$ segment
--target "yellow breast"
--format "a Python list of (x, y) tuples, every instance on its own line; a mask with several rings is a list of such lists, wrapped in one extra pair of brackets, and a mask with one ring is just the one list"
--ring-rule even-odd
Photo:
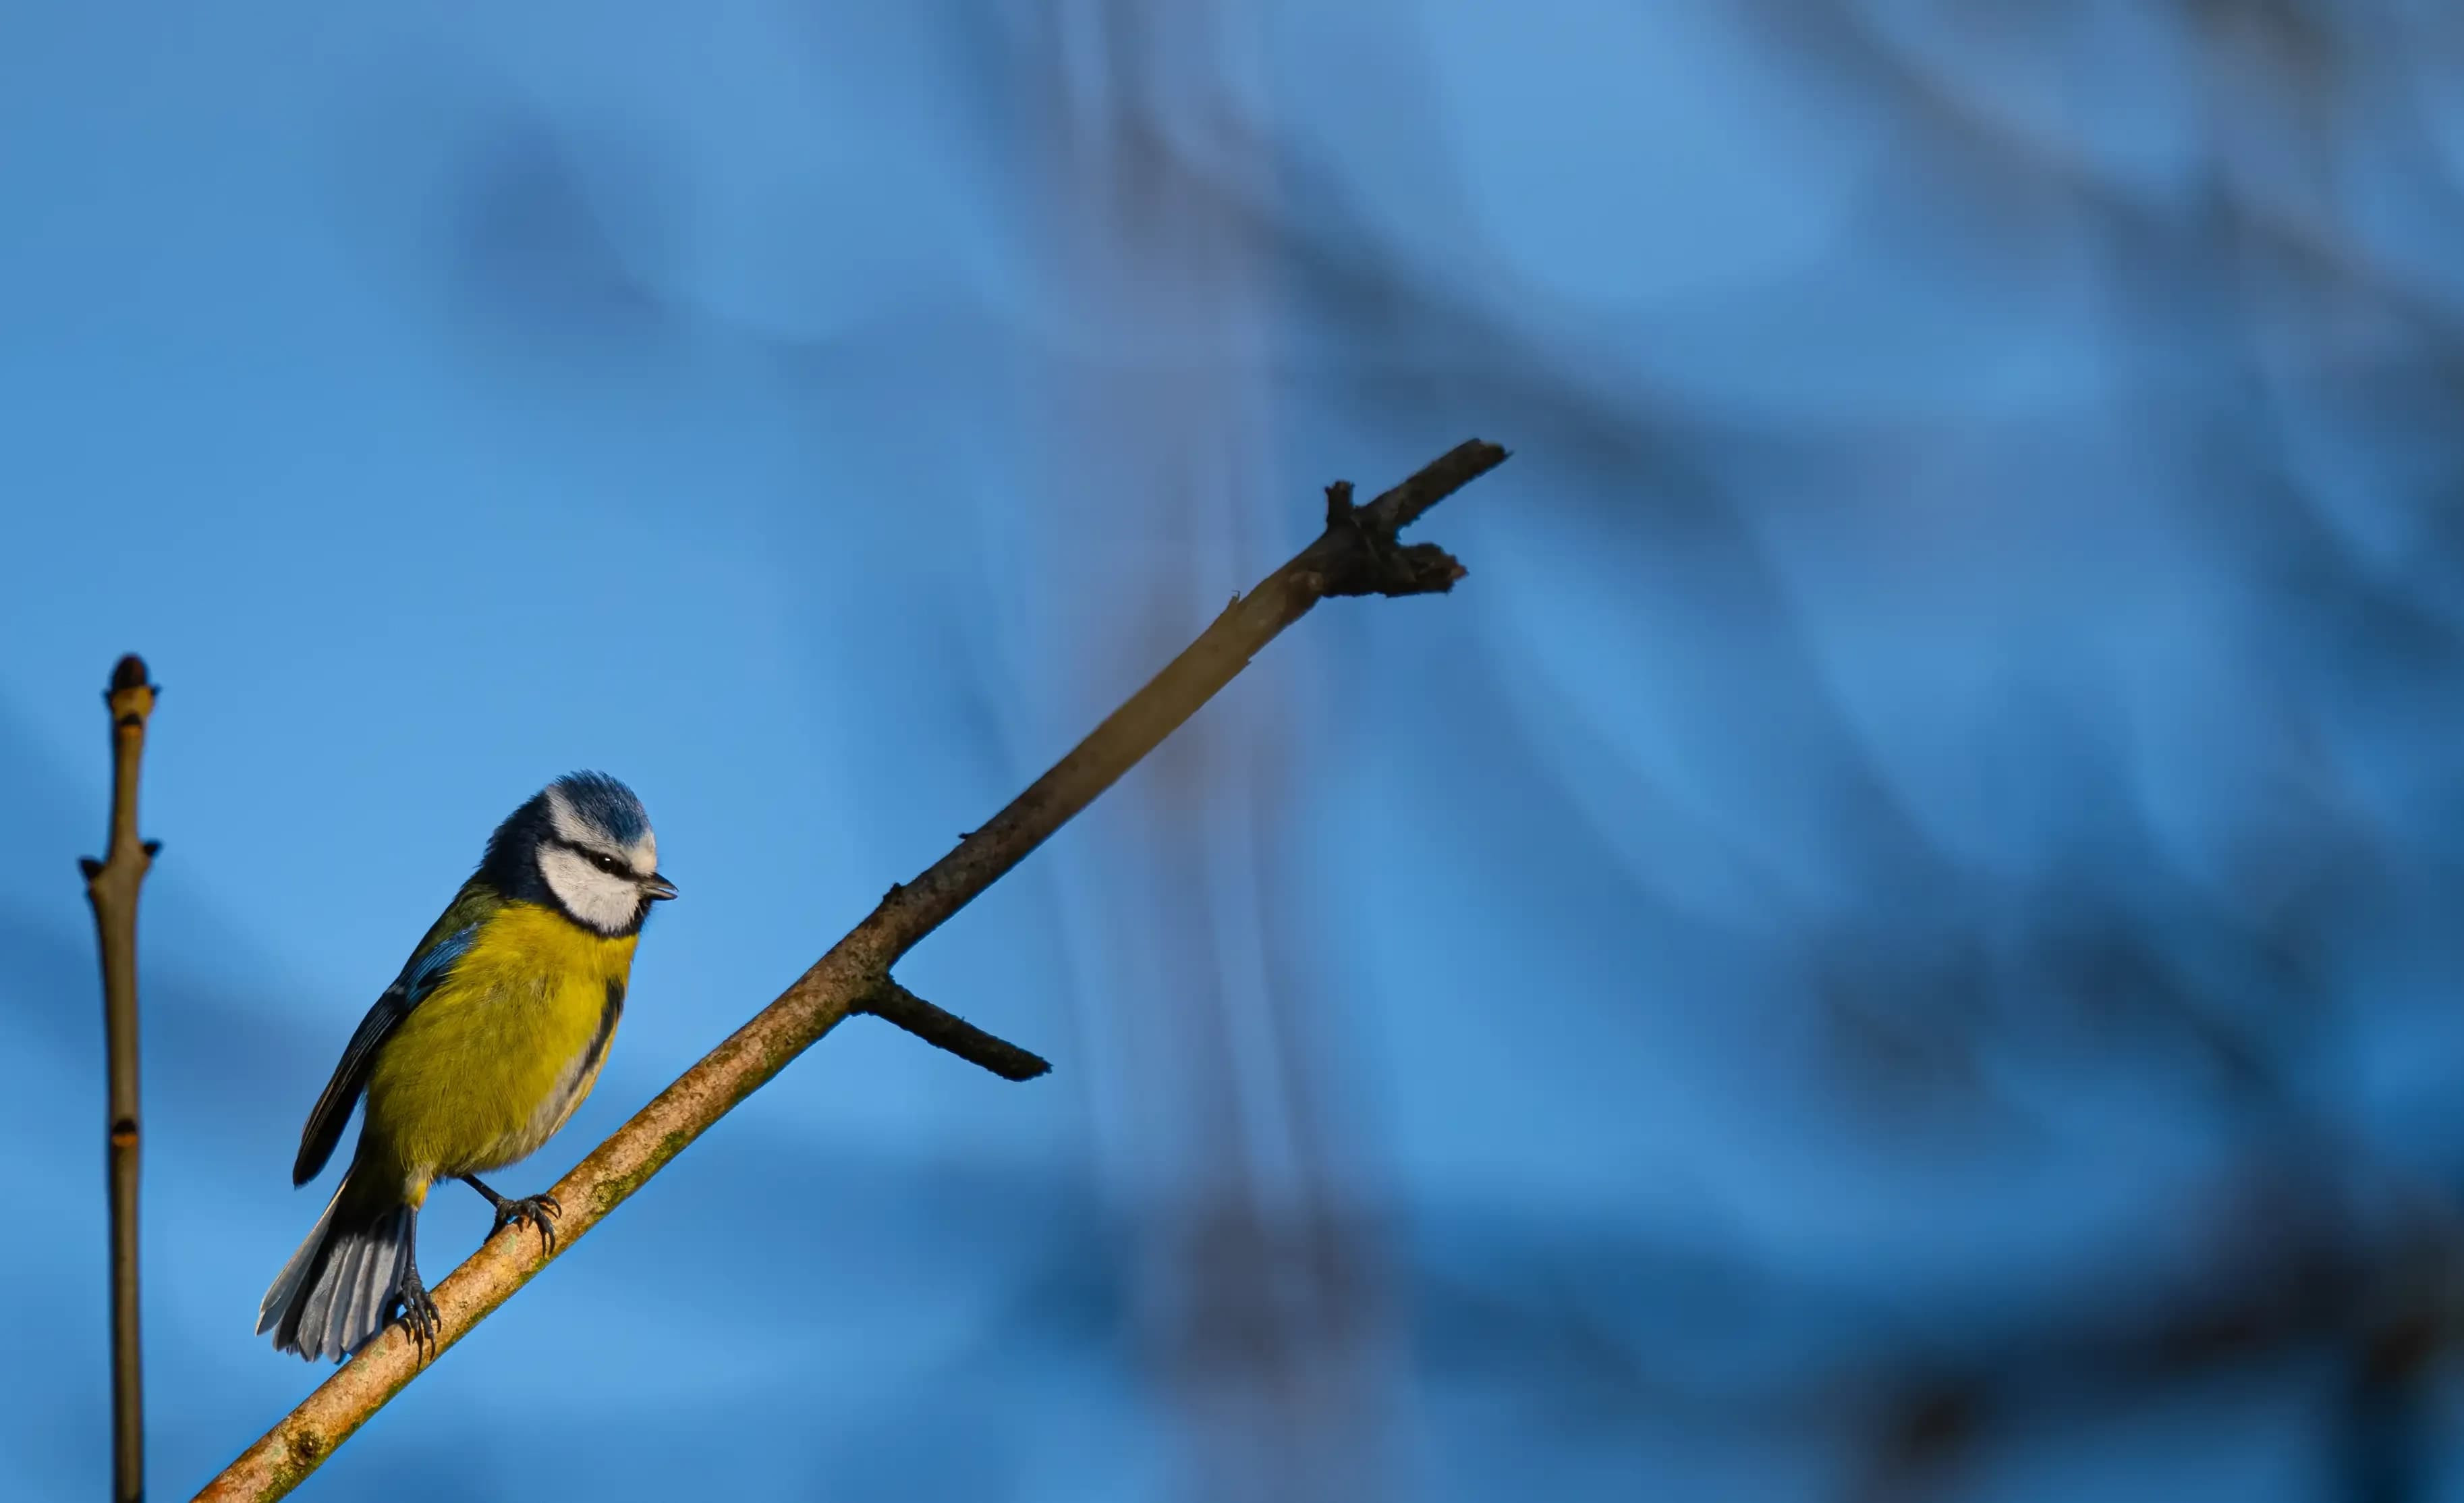
[(487, 1171), (527, 1157), (560, 1127), (589, 1091), (618, 1022), (636, 939), (597, 936), (546, 906), (510, 903), (484, 924), (445, 983), (417, 1005), (382, 1048), (369, 1077), (362, 1160), (379, 1172), (399, 1172), (415, 1204), (431, 1179)]

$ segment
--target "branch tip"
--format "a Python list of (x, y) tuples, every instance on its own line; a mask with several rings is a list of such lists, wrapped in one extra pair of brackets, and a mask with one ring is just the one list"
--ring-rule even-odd
[(1322, 537), (1298, 560), (1292, 576), (1295, 586), (1311, 597), (1375, 595), (1396, 596), (1446, 592), (1468, 573), (1449, 552), (1433, 543), (1401, 544), (1398, 533), (1457, 490), (1504, 462), (1508, 453), (1498, 445), (1475, 439), (1460, 445), (1365, 505), (1353, 504), (1351, 485), (1340, 480), (1327, 487), (1327, 527)]
[(1498, 444), (1473, 438), (1463, 443), (1363, 507), (1369, 524), (1389, 538), (1414, 522), (1429, 509), (1474, 479), (1504, 463), (1509, 453)]

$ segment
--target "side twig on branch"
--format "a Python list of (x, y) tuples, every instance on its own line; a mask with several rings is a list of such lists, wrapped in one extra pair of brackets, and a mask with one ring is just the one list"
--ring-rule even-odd
[(140, 890), (159, 845), (139, 838), (138, 795), (144, 740), (157, 692), (141, 658), (131, 653), (119, 660), (104, 697), (109, 711), (114, 763), (114, 790), (106, 856), (80, 861), (97, 927), (103, 992), (107, 1081), (106, 1162), (109, 1233), (113, 1424), (113, 1495), (117, 1503), (138, 1503), (143, 1492), (143, 1426), (139, 1299), (138, 1212), (141, 1140), (136, 933)]
[(1039, 1056), (976, 1028), (964, 1020), (919, 998), (885, 975), (875, 992), (853, 1005), (848, 1010), (870, 1014), (888, 1021), (917, 1038), (955, 1054), (1007, 1080), (1023, 1082), (1049, 1072), (1050, 1064)]
[[(1506, 460), (1504, 448), (1471, 439), (1369, 503), (1354, 507), (1348, 481), (1328, 487), (1327, 528), (1316, 540), (1227, 608), (1201, 635), (1035, 783), (912, 882), (892, 886), (872, 911), (777, 999), (689, 1070), (581, 1161), (551, 1192), (565, 1208), (553, 1249), (513, 1228), (495, 1235), (430, 1292), (443, 1324), (429, 1350), (439, 1356), (715, 1123), (850, 1013), (868, 1011), (1011, 1080), (1043, 1074), (1045, 1063), (911, 995), (889, 977), (900, 958), (1024, 858), (1191, 717), (1279, 633), (1328, 596), (1444, 592), (1465, 570), (1435, 543), (1400, 544), (1396, 534), (1440, 500)], [(295, 1487), (421, 1371), (412, 1342), (392, 1327), (355, 1356), (198, 1494), (199, 1503), (264, 1503)]]

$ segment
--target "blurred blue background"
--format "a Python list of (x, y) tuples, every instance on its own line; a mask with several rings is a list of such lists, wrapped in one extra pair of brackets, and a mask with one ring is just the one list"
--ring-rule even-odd
[[(649, 932), (623, 1036), (591, 1103), (507, 1188), (539, 1188), (1031, 777), (1313, 527), (1326, 479), (1380, 487), (1473, 433), (1517, 454), (1423, 524), (1473, 571), (1449, 599), (1331, 606), (1277, 644), (1196, 723), (901, 968), (916, 990), (1055, 1059), (1049, 1080), (1012, 1087), (857, 1019), (724, 1122), (346, 1446), (302, 1494), (330, 1499), (2462, 1499), (2464, 1049), (2464, 11), (2417, 0), (1954, 0), (1253, 4), (1236, 0), (344, 7), (0, 6), (0, 890), (1, 1496), (99, 1496), (107, 1471), (99, 991), (75, 857), (100, 850), (108, 756), (98, 690), (128, 649), (166, 686), (146, 768), (144, 1265), (154, 1492), (185, 1497), (321, 1377), (249, 1334), (257, 1299), (323, 1201), (286, 1179), (299, 1123), (349, 1030), (513, 806), (559, 771), (604, 766), (643, 793), (684, 896)], [(423, 1220), (426, 1266), (443, 1273), (486, 1227), (476, 1197), (451, 1194)]]

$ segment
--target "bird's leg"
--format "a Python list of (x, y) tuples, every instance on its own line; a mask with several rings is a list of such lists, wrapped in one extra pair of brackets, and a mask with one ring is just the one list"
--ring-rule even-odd
[(556, 1242), (554, 1219), (561, 1214), (561, 1205), (553, 1195), (545, 1193), (519, 1199), (509, 1199), (499, 1195), (473, 1175), (462, 1175), (460, 1179), (481, 1195), (492, 1206), (495, 1218), (489, 1236), (493, 1236), (509, 1225), (519, 1223), (533, 1227), (539, 1234), (543, 1250), (553, 1251)]
[(415, 1261), (407, 1261), (397, 1295), (403, 1309), (391, 1323), (401, 1325), (414, 1343), (416, 1361), (424, 1363), (433, 1353), (441, 1326), (441, 1316), (416, 1271)]

